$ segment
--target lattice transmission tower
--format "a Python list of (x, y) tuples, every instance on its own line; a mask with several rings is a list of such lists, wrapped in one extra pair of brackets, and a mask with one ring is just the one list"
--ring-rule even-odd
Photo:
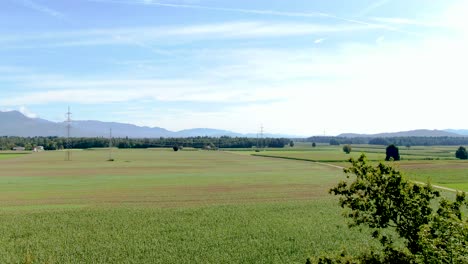
[(66, 114), (67, 117), (66, 122), (67, 137), (66, 142), (66, 155), (65, 160), (67, 161), (71, 161), (72, 159), (72, 155), (71, 150), (72, 146), (70, 137), (71, 135), (71, 127), (72, 120), (71, 118), (72, 114), (70, 110), (70, 107), (68, 107), (68, 111)]

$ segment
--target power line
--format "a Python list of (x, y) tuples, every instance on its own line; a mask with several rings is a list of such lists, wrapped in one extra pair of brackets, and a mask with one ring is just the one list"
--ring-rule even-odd
[(71, 118), (72, 114), (70, 110), (70, 106), (68, 106), (68, 111), (66, 114), (67, 118), (66, 120), (67, 126), (66, 124), (67, 132), (66, 149), (67, 149), (66, 154), (65, 160), (67, 161), (71, 161), (72, 160), (71, 153), (71, 148), (72, 146), (70, 138), (71, 134), (71, 122), (72, 122)]
[(109, 161), (110, 161), (114, 160), (112, 158), (112, 146), (113, 148), (112, 139), (112, 128), (110, 128), (109, 139)]

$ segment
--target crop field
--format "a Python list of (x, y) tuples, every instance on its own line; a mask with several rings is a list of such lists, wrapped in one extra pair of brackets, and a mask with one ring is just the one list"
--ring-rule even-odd
[(65, 153), (60, 151), (36, 153), (0, 160), (0, 263), (167, 263), (304, 263), (307, 257), (320, 255), (326, 252), (339, 252), (346, 245), (353, 253), (369, 247), (368, 235), (347, 227), (336, 199), (326, 191), (344, 175), (338, 169), (308, 162), (267, 158), (213, 151), (113, 150), (113, 162), (107, 161), (109, 152), (101, 150), (89, 150), (72, 152), (73, 161), (64, 161)]
[[(277, 149), (258, 152), (245, 150), (231, 151), (175, 151), (164, 149), (132, 150), (113, 150), (112, 155), (115, 161), (109, 161), (109, 152), (105, 150), (77, 150), (72, 152), (72, 161), (64, 161), (65, 153), (60, 151), (27, 154), (0, 154), (0, 263), (180, 263), (304, 263), (307, 257), (322, 255), (326, 252), (340, 252), (345, 245), (351, 253), (357, 253), (371, 246), (379, 246), (369, 240), (369, 235), (356, 229), (349, 229), (335, 198), (328, 194), (328, 189), (344, 177), (341, 169), (323, 164), (346, 166), (345, 159), (360, 156), (359, 150), (364, 150), (372, 160), (384, 159), (384, 149), (367, 146), (356, 146), (350, 155), (343, 154), (341, 147), (320, 146), (316, 148), (288, 148), (281, 151)], [(468, 190), (468, 163), (446, 156), (453, 148), (411, 148), (407, 154), (414, 158), (395, 163), (413, 179), (423, 181), (430, 178), (433, 183), (462, 190)], [(272, 156), (259, 157), (250, 154)], [(322, 163), (309, 162), (316, 159)]]
[(22, 156), (27, 154), (21, 153), (13, 153), (9, 152), (1, 153), (0, 151), (0, 160), (10, 159), (12, 158), (16, 158)]
[[(459, 160), (455, 158), (455, 153), (456, 147), (438, 146), (434, 147), (412, 147), (408, 149), (400, 146), (401, 161), (392, 163), (407, 175), (411, 179), (422, 182), (431, 182), (432, 184), (463, 191), (468, 191), (468, 161)], [(361, 153), (366, 154), (368, 160), (376, 162), (385, 160), (385, 147), (381, 146), (358, 145), (353, 147), (351, 154), (345, 154), (342, 150), (342, 146), (319, 146), (315, 148), (302, 146), (296, 149), (292, 148), (287, 151), (275, 150), (267, 150), (259, 152), (251, 151), (247, 153), (260, 156), (322, 162), (337, 166), (344, 167), (348, 167), (347, 159), (360, 157)]]

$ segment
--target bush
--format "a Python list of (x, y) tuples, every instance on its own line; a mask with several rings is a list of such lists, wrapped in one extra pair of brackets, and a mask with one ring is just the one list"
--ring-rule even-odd
[(177, 146), (173, 146), (173, 150), (177, 152), (179, 149), (179, 147)]
[(350, 154), (352, 150), (352, 147), (349, 145), (345, 145), (344, 147), (343, 145), (343, 150), (346, 154)]

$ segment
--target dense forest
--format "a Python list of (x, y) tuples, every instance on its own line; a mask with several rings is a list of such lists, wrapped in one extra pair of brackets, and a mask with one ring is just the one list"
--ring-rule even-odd
[[(112, 146), (120, 148), (164, 148), (176, 146), (182, 147), (203, 148), (213, 149), (222, 148), (247, 148), (260, 147), (281, 148), (290, 143), (290, 139), (280, 138), (265, 138), (261, 139), (240, 137), (191, 137), (187, 138), (162, 138), (146, 139), (112, 138)], [(67, 147), (67, 139), (59, 137), (0, 137), (0, 150), (10, 150), (14, 147), (25, 147), (28, 151), (37, 146), (43, 146), (45, 150), (52, 150), (63, 149)], [(98, 138), (70, 138), (70, 148), (82, 149), (108, 147), (109, 145), (109, 139), (100, 137)]]
[(312, 137), (306, 139), (307, 142), (323, 143), (327, 143), (332, 145), (349, 144), (359, 144), (382, 145), (388, 145), (392, 144), (400, 146), (451, 146), (468, 145), (468, 137), (387, 137), (383, 138), (361, 137), (354, 138), (336, 137), (331, 137), (318, 136)]

